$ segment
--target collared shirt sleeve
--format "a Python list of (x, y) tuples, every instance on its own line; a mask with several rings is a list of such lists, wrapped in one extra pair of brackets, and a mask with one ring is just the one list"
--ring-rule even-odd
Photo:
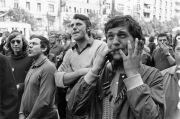
[(139, 86), (144, 84), (140, 74), (136, 74), (138, 75), (135, 75), (131, 77), (126, 78), (124, 81), (125, 84), (127, 88), (127, 91), (131, 90)]
[(96, 56), (97, 56), (108, 49), (108, 47), (106, 43), (104, 42), (102, 42), (100, 46), (99, 44), (99, 46), (98, 50), (97, 50), (94, 58), (96, 58)]
[(70, 58), (72, 54), (72, 49), (69, 49), (65, 55), (63, 59), (63, 61), (59, 68), (58, 69), (57, 73), (56, 71), (55, 74), (55, 82), (57, 87), (60, 87), (65, 88), (63, 81), (64, 74), (67, 72), (72, 72), (72, 69), (70, 65)]
[[(151, 81), (150, 85), (144, 84), (138, 85), (134, 87), (129, 89), (127, 92), (127, 97), (130, 107), (132, 110), (136, 118), (141, 119), (139, 118), (146, 119), (162, 119), (164, 116), (165, 104), (165, 100), (163, 88), (163, 80), (162, 76), (159, 71), (155, 71), (157, 70), (153, 71), (149, 78), (151, 78), (152, 83)], [(149, 76), (145, 74), (144, 76), (146, 77)], [(135, 81), (137, 77), (134, 77)]]
[(47, 106), (52, 105), (53, 99), (54, 99), (53, 97), (55, 93), (56, 86), (55, 85), (54, 77), (54, 73), (56, 69), (55, 66), (51, 66), (44, 68), (42, 71), (42, 73), (40, 81), (40, 89), (39, 94), (34, 105), (32, 110), (28, 117), (28, 119), (40, 118), (41, 114), (43, 114), (47, 112)]

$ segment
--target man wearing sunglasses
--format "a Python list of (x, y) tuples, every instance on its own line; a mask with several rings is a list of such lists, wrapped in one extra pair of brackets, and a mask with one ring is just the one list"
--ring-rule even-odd
[(24, 90), (24, 83), (25, 77), (32, 63), (32, 58), (28, 57), (27, 52), (27, 42), (23, 35), (20, 32), (16, 31), (10, 34), (7, 40), (7, 48), (9, 49), (10, 55), (9, 57), (8, 55), (8, 59), (11, 65), (11, 68), (15, 78), (16, 86), (18, 90), (18, 109), (20, 108), (20, 104), (22, 95)]

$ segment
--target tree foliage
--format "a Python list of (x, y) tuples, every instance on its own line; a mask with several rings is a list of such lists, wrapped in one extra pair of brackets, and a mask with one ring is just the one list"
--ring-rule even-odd
[(89, 19), (90, 17), (91, 23), (91, 28), (92, 30), (96, 30), (99, 29), (100, 25), (100, 19), (98, 15), (92, 12), (91, 11), (88, 15)]
[(153, 20), (149, 22), (145, 22), (144, 20), (140, 20), (139, 22), (142, 28), (143, 34), (148, 35), (155, 35), (159, 33), (166, 32), (167, 32), (171, 33), (173, 28), (178, 26), (179, 25), (178, 20), (178, 18), (174, 17), (176, 18), (173, 18), (169, 21), (167, 21), (161, 22), (156, 19), (153, 19)]
[(31, 24), (32, 28), (35, 24), (35, 19), (31, 14), (27, 12), (23, 9), (17, 8), (12, 8), (14, 9), (10, 9), (8, 12), (8, 14), (7, 14), (11, 21), (18, 22), (22, 22)]

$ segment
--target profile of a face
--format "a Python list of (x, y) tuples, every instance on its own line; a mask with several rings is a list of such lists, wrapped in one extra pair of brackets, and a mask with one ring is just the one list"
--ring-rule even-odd
[(174, 53), (177, 66), (178, 65), (180, 65), (180, 36), (177, 36), (176, 39), (177, 43), (176, 41), (176, 45), (174, 49)]

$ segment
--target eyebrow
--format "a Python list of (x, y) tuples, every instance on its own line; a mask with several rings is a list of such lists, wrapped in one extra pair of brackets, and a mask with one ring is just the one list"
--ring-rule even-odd
[[(119, 30), (118, 30), (117, 34), (126, 34), (125, 31)], [(110, 31), (106, 34), (114, 34), (112, 33), (114, 32)]]

